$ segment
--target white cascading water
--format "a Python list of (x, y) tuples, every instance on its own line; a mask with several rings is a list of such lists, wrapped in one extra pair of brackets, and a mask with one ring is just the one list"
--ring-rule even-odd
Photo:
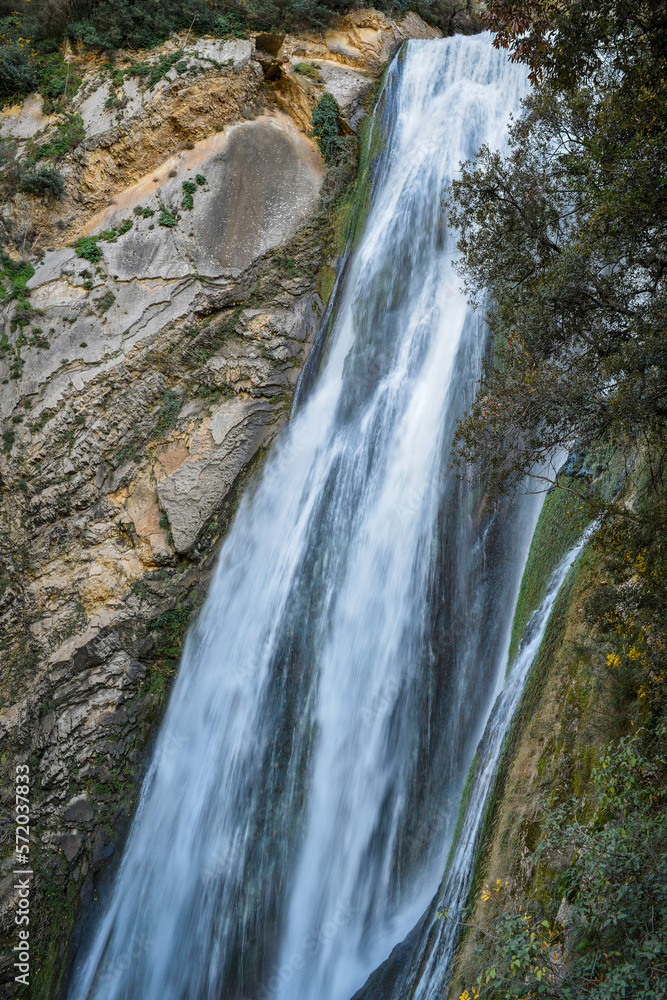
[(411, 927), (431, 898), (449, 848), (463, 782), (502, 675), (512, 612), (540, 501), (526, 495), (501, 512), (492, 511), (482, 488), (473, 493), (447, 468), (455, 423), (472, 399), (488, 337), (482, 323), (469, 311), (452, 266), (456, 245), (443, 220), (441, 194), (464, 161), (484, 142), (497, 149), (527, 87), (524, 71), (508, 63), (486, 35), (407, 44), (392, 65), (374, 119), (373, 195), (365, 232), (341, 282), (320, 370), (268, 462), (254, 495), (245, 498), (225, 543), (205, 607), (190, 634), (115, 884), (69, 993), (76, 1000), (347, 1000)]
[(438, 1000), (445, 995), (460, 927), (461, 912), (466, 903), (488, 801), (506, 737), (523, 693), (525, 682), (541, 646), (556, 599), (569, 571), (597, 526), (595, 521), (582, 535), (581, 539), (563, 559), (553, 574), (544, 598), (532, 616), (524, 632), (515, 661), (494, 706), (483, 736), (477, 749), (472, 785), (460, 828), (443, 881), (431, 905), (410, 961), (401, 969), (386, 996), (386, 1000)]

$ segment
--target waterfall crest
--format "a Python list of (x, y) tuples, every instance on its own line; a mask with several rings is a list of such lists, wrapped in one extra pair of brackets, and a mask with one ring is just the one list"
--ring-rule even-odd
[(457, 419), (472, 399), (488, 338), (481, 319), (469, 311), (452, 268), (456, 242), (444, 225), (440, 196), (450, 179), (481, 144), (503, 145), (508, 117), (527, 89), (525, 73), (492, 48), (489, 35), (408, 43), (391, 66), (376, 121), (384, 137), (374, 169), (372, 202), (363, 238), (347, 265), (318, 376), (270, 457), (256, 491), (243, 502), (221, 553), (206, 605), (191, 631), (111, 898), (72, 989), (75, 1000), (211, 1000), (238, 998), (347, 1000), (424, 910), (447, 854), (465, 774), (502, 676), (514, 600), (539, 506), (536, 497), (521, 497), (501, 513), (492, 513), (481, 490), (473, 494), (448, 469), (450, 444)]

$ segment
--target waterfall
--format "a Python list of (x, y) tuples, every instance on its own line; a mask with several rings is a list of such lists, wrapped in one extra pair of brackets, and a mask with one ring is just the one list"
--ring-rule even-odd
[(500, 512), (493, 510), (482, 488), (473, 493), (448, 468), (456, 420), (471, 401), (489, 338), (481, 318), (469, 311), (452, 265), (456, 245), (444, 222), (440, 197), (459, 165), (484, 142), (497, 149), (527, 87), (524, 70), (509, 64), (487, 35), (407, 44), (392, 64), (374, 118), (376, 145), (371, 206), (362, 239), (347, 263), (318, 369), (288, 428), (269, 456), (257, 488), (244, 499), (220, 555), (206, 604), (189, 636), (115, 884), (69, 994), (75, 1000), (347, 1000), (426, 908), (447, 856), (465, 775), (502, 676), (514, 601), (540, 502), (523, 496)]
[(521, 698), (527, 677), (540, 648), (556, 598), (573, 564), (598, 525), (595, 521), (582, 535), (581, 539), (564, 558), (553, 574), (545, 598), (530, 618), (506, 683), (497, 699), (477, 751), (472, 784), (461, 827), (440, 889), (432, 903), (409, 966), (395, 984), (387, 999), (436, 1000), (444, 995), (451, 971), (451, 964), (457, 940), (461, 910), (465, 906), (488, 800), (506, 736)]

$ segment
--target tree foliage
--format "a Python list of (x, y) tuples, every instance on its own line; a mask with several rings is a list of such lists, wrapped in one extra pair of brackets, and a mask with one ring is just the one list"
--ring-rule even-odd
[[(585, 32), (580, 46), (567, 37), (560, 49), (553, 40), (539, 69), (546, 77), (526, 102), (524, 117), (513, 127), (509, 156), (483, 149), (453, 188), (451, 217), (460, 230), (464, 274), (473, 297), (491, 296), (490, 319), (500, 363), (489, 367), (475, 409), (459, 435), (463, 451), (481, 449), (500, 486), (513, 484), (540, 458), (580, 437), (613, 436), (619, 440), (653, 439), (661, 444), (667, 413), (667, 363), (665, 273), (667, 262), (667, 178), (664, 171), (667, 149), (667, 71), (662, 14), (648, 34), (638, 23), (625, 23), (600, 49), (599, 29), (591, 33), (598, 54), (596, 63), (580, 55), (582, 68), (572, 78), (567, 57), (571, 50), (585, 52), (593, 43)], [(513, 52), (521, 54), (523, 42), (518, 42)], [(595, 26), (604, 17), (589, 16)], [(529, 53), (541, 51), (536, 40)]]
[[(664, 997), (667, 905), (664, 895), (665, 801), (650, 798), (658, 781), (664, 786), (667, 620), (667, 176), (667, 5), (656, 0), (489, 0), (487, 23), (495, 32), (495, 44), (529, 67), (534, 86), (520, 119), (512, 124), (508, 152), (499, 154), (483, 148), (446, 195), (451, 219), (460, 232), (461, 269), (471, 298), (486, 310), (494, 344), (473, 406), (457, 429), (458, 458), (487, 472), (498, 495), (515, 489), (528, 473), (547, 476), (543, 485), (573, 489), (602, 523), (595, 542), (603, 555), (604, 575), (581, 609), (597, 639), (598, 669), (612, 672), (625, 693), (627, 716), (645, 732), (660, 730), (662, 743), (620, 744), (609, 751), (608, 773), (596, 775), (599, 810), (590, 822), (577, 824), (563, 813), (551, 831), (575, 854), (566, 874), (571, 883), (554, 889), (566, 895), (573, 910), (578, 952), (567, 964), (545, 961), (551, 980), (530, 971), (534, 947), (548, 955), (554, 926), (532, 926), (528, 937), (510, 922), (498, 928), (506, 956), (503, 987), (479, 983), (490, 995), (580, 998)], [(592, 483), (605, 470), (590, 467), (585, 458), (595, 452), (624, 458), (614, 500), (604, 503), (595, 498)], [(562, 448), (571, 453), (567, 465), (559, 475), (540, 472)], [(627, 780), (620, 800), (612, 802), (611, 774)], [(525, 929), (528, 914), (516, 918)]]
[(63, 176), (57, 168), (48, 165), (44, 165), (33, 169), (28, 169), (23, 175), (20, 182), (20, 189), (27, 193), (37, 195), (47, 195), (56, 199), (61, 198), (64, 193), (65, 187)]
[(9, 44), (0, 49), (0, 99), (29, 93), (36, 86), (36, 77), (33, 67), (21, 48), (18, 44)]
[[(584, 450), (591, 442), (604, 441), (625, 452), (630, 479), (622, 501), (597, 510), (605, 516), (601, 537), (614, 568), (613, 582), (590, 610), (598, 629), (620, 647), (642, 643), (653, 675), (661, 675), (661, 639), (667, 637), (667, 489), (665, 485), (665, 447), (667, 436), (667, 20), (664, 3), (607, 0), (592, 7), (574, 0), (507, 3), (498, 1), (489, 6), (499, 32), (496, 42), (530, 65), (538, 83), (525, 104), (525, 115), (513, 125), (507, 156), (482, 149), (474, 163), (468, 164), (449, 195), (451, 219), (461, 232), (462, 270), (471, 296), (486, 304), (495, 345), (473, 407), (457, 431), (459, 455), (465, 461), (478, 461), (500, 491), (509, 490), (560, 448)], [(581, 475), (581, 494), (587, 496), (586, 476)]]
[[(29, 38), (38, 51), (49, 51), (49, 45), (66, 37), (79, 39), (89, 46), (112, 50), (119, 47), (149, 48), (163, 41), (174, 31), (189, 30), (195, 33), (211, 32), (223, 36), (243, 36), (246, 31), (286, 31), (306, 28), (323, 29), (353, 7), (374, 7), (388, 13), (401, 14), (413, 9), (426, 19), (447, 29), (455, 13), (467, 11), (468, 4), (457, 0), (309, 0), (169, 0), (18, 0), (11, 4), (0, 1), (0, 15), (5, 27), (5, 39)], [(14, 44), (4, 62), (0, 57), (0, 97), (28, 92), (31, 88), (32, 58), (30, 50)]]
[(320, 99), (313, 111), (311, 118), (312, 133), (316, 138), (324, 159), (329, 162), (335, 159), (340, 143), (340, 114), (338, 105), (334, 97), (326, 91)]

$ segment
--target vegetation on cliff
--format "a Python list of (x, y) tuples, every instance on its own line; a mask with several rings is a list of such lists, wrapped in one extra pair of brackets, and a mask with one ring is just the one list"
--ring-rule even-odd
[(64, 38), (79, 40), (87, 46), (110, 50), (123, 46), (136, 49), (152, 47), (165, 40), (171, 32), (182, 30), (244, 38), (247, 31), (278, 32), (308, 28), (319, 29), (329, 26), (350, 9), (368, 7), (391, 14), (405, 14), (409, 9), (446, 30), (451, 30), (453, 18), (458, 14), (470, 14), (472, 4), (455, 0), (325, 0), (190, 0), (185, 4), (178, 0), (85, 0), (22, 0), (10, 3), (5, 0), (0, 5), (0, 99), (19, 97), (37, 88), (53, 99), (73, 94), (77, 81), (69, 79), (59, 48)]
[[(574, 0), (496, 0), (487, 6), (496, 43), (529, 68), (535, 86), (521, 120), (513, 124), (506, 156), (482, 149), (448, 196), (451, 221), (461, 229), (462, 270), (472, 296), (487, 303), (494, 344), (474, 407), (457, 432), (460, 458), (480, 463), (499, 493), (510, 492), (526, 474), (563, 447), (571, 452), (564, 471), (544, 474), (545, 486), (556, 485), (583, 516), (601, 518), (586, 578), (568, 612), (579, 628), (568, 653), (550, 652), (574, 688), (588, 692), (575, 708), (589, 744), (563, 711), (558, 717), (565, 734), (536, 758), (551, 780), (542, 783), (533, 829), (518, 838), (523, 854), (505, 887), (504, 875), (481, 895), (500, 899), (497, 924), (480, 932), (479, 978), (467, 979), (463, 996), (596, 998), (663, 997), (667, 984), (665, 861), (667, 810), (665, 799), (665, 648), (667, 641), (667, 483), (664, 476), (667, 429), (667, 187), (664, 167), (667, 145), (667, 8), (655, 0), (607, 0), (594, 6)], [(592, 483), (613, 472), (617, 488), (599, 492)], [(563, 755), (570, 760), (563, 780)], [(509, 844), (509, 819), (502, 835)]]

